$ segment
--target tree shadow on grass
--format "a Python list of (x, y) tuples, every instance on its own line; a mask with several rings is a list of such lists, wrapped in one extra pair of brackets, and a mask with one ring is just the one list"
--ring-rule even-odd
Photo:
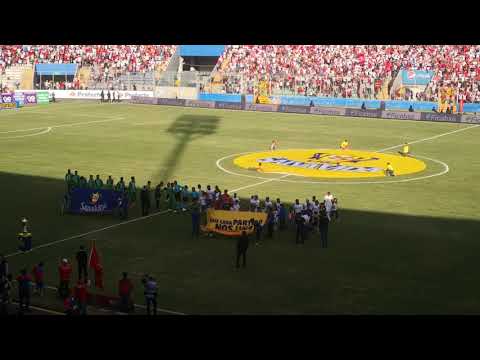
[(175, 120), (166, 131), (174, 136), (176, 142), (174, 147), (170, 152), (163, 164), (158, 176), (164, 181), (169, 181), (171, 176), (182, 157), (185, 151), (191, 142), (202, 137), (215, 134), (220, 122), (220, 117), (209, 115), (182, 115)]
[[(321, 249), (318, 234), (312, 233), (303, 246), (295, 245), (295, 227), (290, 223), (288, 230), (276, 234), (274, 240), (266, 239), (260, 248), (253, 246), (249, 249), (248, 270), (235, 278), (231, 264), (234, 258), (235, 239), (220, 238), (191, 241), (189, 214), (167, 214), (106, 230), (99, 233), (69, 240), (60, 244), (10, 258), (11, 271), (16, 274), (24, 265), (30, 269), (35, 262), (47, 260), (48, 280), (56, 279), (56, 261), (61, 257), (73, 258), (80, 244), (89, 245), (91, 239), (97, 239), (97, 247), (109, 262), (105, 270), (105, 281), (110, 289), (114, 288), (119, 276), (132, 256), (142, 257), (141, 263), (135, 264), (135, 271), (162, 271), (162, 284), (167, 289), (164, 300), (178, 310), (190, 313), (213, 312), (217, 309), (240, 313), (434, 313), (480, 313), (480, 275), (478, 265), (480, 222), (476, 220), (419, 216), (346, 209), (340, 209), (340, 221), (331, 224), (328, 249)], [(59, 215), (58, 206), (65, 188), (63, 180), (6, 173), (0, 173), (0, 182), (5, 189), (1, 202), (0, 253), (9, 254), (16, 251), (16, 234), (19, 230), (19, 221), (23, 215), (31, 221), (34, 238), (34, 247), (121, 222), (110, 216), (93, 216)], [(188, 278), (188, 291), (179, 294), (173, 290)], [(276, 195), (258, 191), (262, 198)], [(223, 296), (218, 297), (218, 287), (223, 289)], [(138, 208), (131, 216), (138, 216)]]

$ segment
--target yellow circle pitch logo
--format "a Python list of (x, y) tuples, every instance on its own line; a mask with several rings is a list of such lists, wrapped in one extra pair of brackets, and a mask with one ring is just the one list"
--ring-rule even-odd
[(300, 150), (282, 150), (259, 152), (241, 156), (234, 159), (234, 164), (240, 167), (266, 173), (287, 173), (308, 177), (331, 178), (354, 178), (381, 177), (385, 176), (385, 170), (388, 162), (392, 165), (396, 176), (410, 174), (422, 171), (427, 167), (424, 162), (412, 157), (366, 151), (354, 150), (310, 149)]

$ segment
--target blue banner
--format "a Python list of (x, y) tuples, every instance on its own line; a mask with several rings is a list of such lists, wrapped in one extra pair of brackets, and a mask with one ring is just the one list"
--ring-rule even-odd
[(113, 210), (117, 208), (118, 200), (121, 196), (121, 192), (103, 189), (100, 190), (94, 189), (77, 188), (72, 190), (70, 201), (70, 212), (78, 214), (92, 213), (95, 214), (108, 214), (113, 212)]
[(403, 85), (426, 85), (430, 82), (432, 77), (433, 77), (433, 71), (413, 70), (402, 70), (401, 77), (402, 75), (402, 81)]

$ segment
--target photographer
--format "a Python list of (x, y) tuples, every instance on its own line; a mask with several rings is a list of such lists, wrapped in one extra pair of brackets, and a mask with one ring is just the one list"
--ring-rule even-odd
[(157, 284), (152, 276), (146, 274), (142, 280), (142, 282), (144, 286), (144, 293), (146, 302), (147, 310), (148, 315), (151, 315), (151, 307), (153, 304), (153, 315), (157, 315)]

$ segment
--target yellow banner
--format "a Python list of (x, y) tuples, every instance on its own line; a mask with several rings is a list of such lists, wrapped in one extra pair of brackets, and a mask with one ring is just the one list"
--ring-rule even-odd
[(203, 230), (207, 231), (214, 232), (229, 236), (240, 236), (242, 231), (246, 231), (248, 235), (254, 231), (254, 221), (257, 220), (263, 225), (267, 219), (267, 214), (262, 212), (236, 211), (232, 211), (208, 209), (207, 212), (207, 223)]

